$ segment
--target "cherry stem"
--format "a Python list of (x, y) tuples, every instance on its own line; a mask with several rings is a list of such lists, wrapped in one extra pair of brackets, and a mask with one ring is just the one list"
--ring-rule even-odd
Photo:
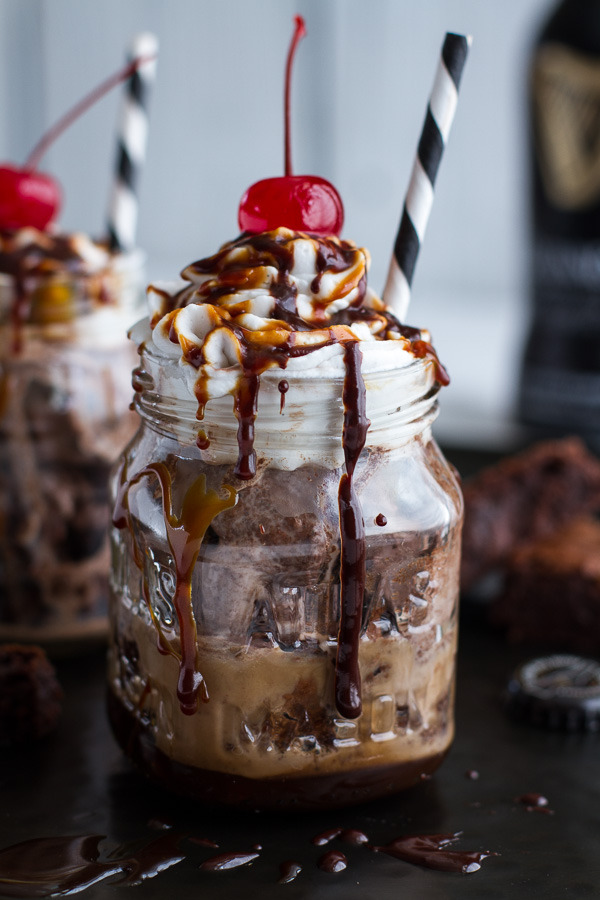
[(117, 85), (131, 77), (140, 66), (155, 59), (155, 55), (138, 57), (105, 80), (81, 100), (57, 121), (52, 128), (47, 131), (29, 154), (24, 166), (24, 170), (29, 172), (36, 169), (41, 159), (51, 145), (71, 124), (100, 99)]
[(297, 46), (300, 40), (306, 35), (306, 30), (304, 20), (299, 14), (294, 17), (295, 25), (295, 29), (289, 49), (287, 58), (285, 76), (284, 116), (285, 118), (285, 176), (292, 176), (291, 162), (290, 115), (290, 106), (291, 70)]

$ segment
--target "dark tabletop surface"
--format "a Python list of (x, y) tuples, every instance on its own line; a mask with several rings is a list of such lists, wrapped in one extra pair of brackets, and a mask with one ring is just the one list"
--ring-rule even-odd
[[(260, 814), (217, 813), (170, 796), (150, 785), (131, 768), (112, 738), (104, 711), (104, 659), (100, 651), (56, 664), (65, 695), (63, 714), (55, 734), (30, 748), (0, 750), (0, 850), (22, 841), (56, 836), (105, 835), (101, 850), (106, 858), (113, 848), (156, 839), (163, 824), (184, 835), (182, 862), (135, 887), (106, 881), (87, 889), (81, 896), (91, 898), (223, 898), (403, 898), (430, 900), (450, 898), (600, 897), (600, 734), (578, 735), (552, 733), (510, 720), (502, 707), (502, 692), (515, 665), (539, 653), (539, 648), (511, 647), (487, 625), (483, 604), (465, 600), (461, 618), (455, 742), (444, 764), (431, 779), (391, 799), (332, 813)], [(463, 832), (457, 848), (498, 853), (482, 862), (481, 870), (467, 875), (428, 870), (355, 846), (335, 842), (322, 849), (310, 843), (313, 836), (335, 826), (363, 830), (374, 844), (383, 844), (402, 834)], [(201, 872), (200, 863), (217, 852), (245, 851), (258, 842), (264, 848), (251, 866), (223, 872)], [(348, 869), (335, 875), (322, 871), (315, 865), (325, 849), (336, 847), (348, 856)], [(277, 884), (280, 863), (293, 858), (304, 867), (293, 883)], [(548, 808), (531, 810), (517, 798), (534, 791), (548, 798)], [(219, 851), (191, 842), (188, 837), (210, 839), (219, 844)], [(472, 464), (465, 458), (456, 458), (463, 469)]]

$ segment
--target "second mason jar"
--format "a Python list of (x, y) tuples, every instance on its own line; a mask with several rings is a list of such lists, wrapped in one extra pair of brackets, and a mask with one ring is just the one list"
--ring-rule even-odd
[(108, 476), (115, 458), (136, 431), (137, 418), (131, 410), (130, 371), (136, 355), (126, 332), (141, 311), (144, 258), (141, 253), (114, 254), (82, 235), (54, 235), (23, 228), (20, 232), (0, 232), (0, 641), (39, 642), (56, 654), (73, 653), (92, 642), (105, 642), (107, 631), (109, 528)]
[(339, 806), (388, 794), (412, 785), (440, 764), (452, 740), (462, 499), (456, 480), (431, 435), (438, 389), (431, 360), (417, 359), (405, 367), (365, 376), (368, 441), (357, 459), (347, 495), (342, 487), (348, 476), (348, 440), (342, 442), (348, 386), (343, 378), (329, 379), (272, 369), (262, 374), (255, 442), (257, 472), (246, 480), (234, 473), (240, 437), (229, 397), (209, 402), (201, 423), (193, 399), (173, 396), (161, 379), (161, 362), (149, 344), (141, 344), (142, 361), (134, 380), (142, 426), (116, 468), (113, 481), (112, 596), (108, 710), (120, 745), (149, 776), (168, 787), (206, 801), (255, 808)]

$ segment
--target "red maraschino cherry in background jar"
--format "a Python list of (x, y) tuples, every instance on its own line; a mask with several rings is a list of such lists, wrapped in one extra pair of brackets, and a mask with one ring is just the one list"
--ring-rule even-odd
[(294, 33), (289, 49), (286, 66), (284, 104), (285, 126), (285, 175), (262, 180), (252, 185), (245, 193), (240, 203), (238, 217), (239, 228), (244, 232), (257, 233), (269, 231), (279, 227), (321, 235), (339, 235), (343, 226), (344, 214), (342, 201), (335, 187), (325, 179), (314, 175), (293, 175), (291, 166), (290, 105), (291, 71), (298, 42), (307, 34), (302, 16), (296, 16)]
[(129, 78), (147, 59), (137, 58), (104, 81), (71, 109), (44, 135), (32, 151), (22, 167), (9, 163), (0, 164), (0, 230), (13, 230), (29, 227), (44, 231), (54, 223), (62, 207), (62, 193), (59, 183), (51, 176), (38, 170), (38, 166), (45, 153), (61, 134), (77, 119), (115, 86)]
[(28, 167), (18, 168), (6, 164), (0, 167), (0, 228), (11, 230), (29, 226), (42, 230), (46, 229), (57, 215), (61, 206), (61, 191), (57, 182), (50, 176)]

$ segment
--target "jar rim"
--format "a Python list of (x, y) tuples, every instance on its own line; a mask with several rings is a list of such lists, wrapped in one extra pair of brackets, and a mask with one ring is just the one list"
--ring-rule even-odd
[[(325, 378), (323, 374), (312, 370), (292, 371), (272, 367), (260, 376), (254, 432), (254, 446), (258, 453), (283, 468), (292, 468), (309, 461), (324, 459), (334, 468), (343, 462), (342, 438), (344, 415), (343, 391), (344, 374)], [(140, 347), (141, 365), (134, 373), (136, 392), (135, 407), (152, 429), (177, 439), (181, 444), (202, 446), (202, 458), (209, 462), (236, 459), (238, 421), (234, 412), (233, 390), (225, 391), (207, 402), (202, 417), (198, 417), (198, 404), (188, 379), (191, 373), (171, 358), (169, 367), (164, 366), (165, 358), (144, 344)], [(364, 374), (366, 393), (366, 415), (370, 422), (367, 444), (393, 448), (426, 429), (437, 415), (437, 395), (440, 385), (436, 380), (434, 361), (416, 357), (409, 364)], [(288, 383), (284, 395), (279, 388), (282, 379)]]

